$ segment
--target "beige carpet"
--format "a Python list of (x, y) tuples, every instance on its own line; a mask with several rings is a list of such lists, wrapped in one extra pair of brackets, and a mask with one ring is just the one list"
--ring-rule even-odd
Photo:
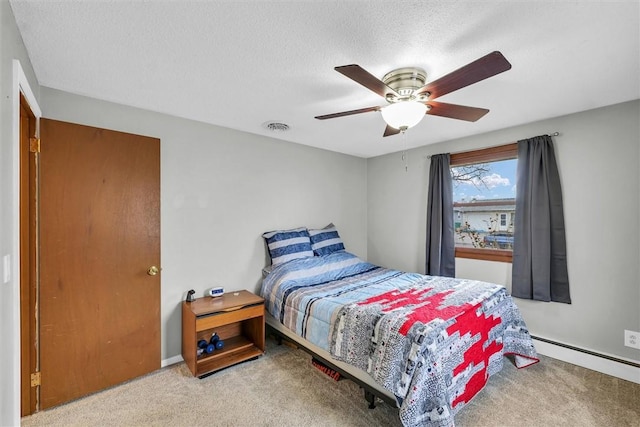
[[(338, 426), (400, 426), (397, 410), (382, 402), (373, 410), (368, 409), (361, 390), (347, 379), (336, 382), (312, 367), (309, 354), (268, 340), (266, 356), (226, 369), (202, 380), (194, 378), (182, 362), (119, 386), (22, 419), (22, 426), (54, 425), (113, 426), (301, 426), (307, 427)], [(640, 426), (640, 385), (605, 375), (546, 357), (541, 357), (541, 363), (518, 371), (507, 359), (502, 372), (491, 378), (484, 390), (456, 416), (456, 427), (473, 426)]]

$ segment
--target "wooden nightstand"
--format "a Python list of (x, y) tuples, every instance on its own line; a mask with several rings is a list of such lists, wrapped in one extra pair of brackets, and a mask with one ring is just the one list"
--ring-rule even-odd
[[(193, 375), (201, 378), (216, 371), (237, 363), (256, 358), (264, 353), (265, 343), (264, 299), (248, 291), (226, 292), (223, 296), (214, 298), (208, 297), (199, 298), (192, 302), (182, 302), (182, 356)], [(224, 342), (224, 348), (201, 356), (197, 356), (197, 343), (200, 339), (209, 341), (215, 331)]]

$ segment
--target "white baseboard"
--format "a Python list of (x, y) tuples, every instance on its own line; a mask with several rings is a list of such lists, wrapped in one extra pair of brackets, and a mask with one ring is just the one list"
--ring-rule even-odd
[(586, 368), (629, 381), (640, 384), (640, 368), (615, 361), (574, 350), (561, 346), (534, 339), (534, 343), (538, 353), (556, 359)]
[(162, 368), (178, 363), (182, 362), (184, 360), (181, 355), (177, 355), (161, 361), (161, 366)]

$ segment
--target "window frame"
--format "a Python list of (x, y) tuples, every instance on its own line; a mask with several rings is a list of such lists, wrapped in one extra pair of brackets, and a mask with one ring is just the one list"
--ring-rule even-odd
[[(492, 162), (517, 158), (517, 142), (476, 150), (454, 153), (450, 155), (450, 168), (485, 162)], [(492, 249), (463, 248), (455, 247), (455, 257), (480, 260), (504, 262), (512, 263), (512, 250)]]

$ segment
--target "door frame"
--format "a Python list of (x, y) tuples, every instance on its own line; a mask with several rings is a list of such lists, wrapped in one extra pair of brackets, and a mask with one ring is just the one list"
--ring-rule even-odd
[(25, 98), (21, 94), (20, 99), (21, 108), (20, 145), (21, 164), (20, 164), (20, 268), (19, 276), (20, 298), (21, 381), (21, 416), (29, 415), (39, 410), (39, 387), (32, 384), (32, 374), (39, 371), (39, 341), (38, 332), (39, 314), (36, 309), (39, 305), (39, 262), (38, 258), (39, 238), (39, 155), (37, 151), (37, 138), (35, 138), (35, 118)]
[(22, 391), (21, 384), (21, 337), (23, 332), (20, 321), (21, 305), (20, 299), (21, 267), (23, 261), (30, 262), (21, 258), (21, 235), (20, 231), (21, 211), (20, 197), (21, 191), (20, 155), (21, 141), (20, 122), (21, 96), (26, 101), (35, 121), (35, 137), (39, 139), (39, 125), (42, 114), (36, 98), (19, 60), (13, 59), (13, 109), (12, 132), (13, 154), (12, 159), (13, 173), (12, 182), (13, 186), (12, 197), (12, 218), (11, 253), (13, 257), (9, 265), (9, 271), (15, 272), (12, 278), (13, 298), (12, 304), (14, 309), (10, 315), (12, 324), (17, 325), (16, 332), (11, 338), (10, 349), (14, 349), (12, 354), (13, 376), (11, 397), (13, 402), (14, 423), (19, 424), (21, 410), (21, 395)]

